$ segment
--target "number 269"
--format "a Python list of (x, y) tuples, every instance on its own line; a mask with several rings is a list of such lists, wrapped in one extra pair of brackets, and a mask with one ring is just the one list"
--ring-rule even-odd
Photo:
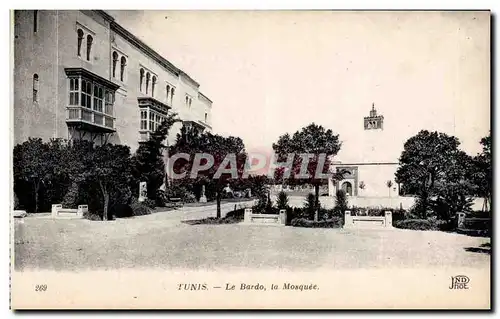
[(42, 292), (47, 290), (47, 285), (45, 284), (41, 284), (43, 285), (35, 285), (35, 291)]

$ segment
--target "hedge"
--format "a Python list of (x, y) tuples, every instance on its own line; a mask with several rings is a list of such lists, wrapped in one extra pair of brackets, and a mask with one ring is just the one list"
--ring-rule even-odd
[(451, 220), (450, 222), (433, 218), (427, 219), (410, 219), (393, 221), (393, 226), (397, 228), (405, 229), (418, 230), (449, 230), (453, 227), (453, 223)]
[(318, 228), (338, 228), (342, 227), (343, 223), (343, 222), (342, 218), (338, 217), (333, 217), (333, 218), (326, 220), (317, 221), (317, 222), (303, 218), (296, 218), (292, 220), (290, 225), (294, 227)]

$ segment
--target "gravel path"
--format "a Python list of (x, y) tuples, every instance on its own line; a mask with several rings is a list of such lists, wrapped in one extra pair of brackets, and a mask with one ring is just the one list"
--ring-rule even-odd
[[(490, 243), (490, 239), (465, 236), (451, 233), (401, 230), (372, 230), (314, 229), (233, 224), (225, 225), (187, 225), (180, 221), (215, 216), (215, 206), (185, 208), (133, 218), (104, 222), (81, 220), (57, 220), (33, 217), (15, 220), (15, 269), (85, 270), (90, 269), (141, 268), (149, 267), (164, 268), (214, 269), (257, 268), (304, 270), (324, 267), (333, 269), (402, 267), (407, 268), (444, 267), (467, 266), (489, 269), (490, 257), (481, 247)], [(234, 202), (222, 205), (223, 216), (234, 208)]]

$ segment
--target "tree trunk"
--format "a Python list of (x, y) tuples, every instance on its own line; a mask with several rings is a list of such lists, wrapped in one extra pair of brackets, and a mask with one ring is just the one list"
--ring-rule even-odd
[(34, 182), (35, 201), (35, 213), (38, 213), (38, 210), (39, 190), (40, 181), (36, 181), (38, 182)]
[(109, 199), (109, 195), (106, 189), (100, 180), (99, 183), (101, 190), (103, 194), (104, 199), (103, 216), (102, 220), (105, 221), (109, 220), (108, 219), (108, 211)]
[(314, 221), (316, 222), (318, 221), (319, 213), (319, 184), (316, 184), (315, 187), (315, 210)]
[(221, 218), (221, 196), (220, 191), (217, 191), (216, 194), (217, 209), (216, 218), (219, 219)]

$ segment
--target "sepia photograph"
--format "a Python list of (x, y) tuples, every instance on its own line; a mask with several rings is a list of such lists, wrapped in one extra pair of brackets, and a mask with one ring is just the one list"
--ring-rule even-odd
[(453, 309), (491, 310), (492, 218), (491, 53), (492, 13), (487, 11), (191, 10), (10, 10), (11, 61), (11, 191), (10, 227), (11, 309), (37, 309)]

